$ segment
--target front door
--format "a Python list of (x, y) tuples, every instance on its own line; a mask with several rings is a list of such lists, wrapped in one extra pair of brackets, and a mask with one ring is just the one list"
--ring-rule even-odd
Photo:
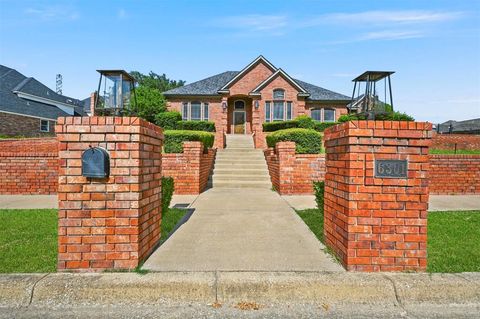
[(233, 114), (233, 118), (234, 134), (245, 134), (245, 127), (246, 119), (246, 115), (245, 111), (234, 111)]

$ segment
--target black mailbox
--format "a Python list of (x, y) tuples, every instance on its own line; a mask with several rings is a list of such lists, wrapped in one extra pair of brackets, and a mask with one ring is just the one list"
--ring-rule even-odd
[(82, 152), (82, 176), (86, 177), (95, 178), (104, 178), (109, 176), (110, 168), (110, 163), (109, 156), (106, 150), (102, 148), (96, 147), (92, 147)]

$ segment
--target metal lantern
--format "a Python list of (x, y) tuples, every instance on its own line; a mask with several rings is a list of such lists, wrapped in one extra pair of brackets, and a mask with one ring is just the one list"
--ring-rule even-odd
[(135, 81), (133, 77), (124, 70), (96, 70), (100, 73), (100, 77), (98, 87), (98, 92), (95, 103), (95, 115), (110, 115), (117, 116), (128, 115), (132, 113), (131, 106), (132, 108), (131, 101), (132, 93), (135, 99), (134, 91), (135, 87)]

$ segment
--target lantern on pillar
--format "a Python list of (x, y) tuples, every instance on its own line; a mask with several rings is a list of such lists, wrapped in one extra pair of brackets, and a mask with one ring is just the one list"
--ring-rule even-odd
[(132, 106), (131, 99), (133, 94), (136, 103), (136, 98), (134, 93), (135, 87), (135, 81), (133, 77), (124, 70), (97, 70), (100, 74), (100, 76), (94, 110), (96, 115), (107, 115), (120, 116), (132, 114)]

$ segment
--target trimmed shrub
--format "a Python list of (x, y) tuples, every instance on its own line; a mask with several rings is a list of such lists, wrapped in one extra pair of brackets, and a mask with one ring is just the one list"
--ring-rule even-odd
[(266, 132), (272, 132), (285, 129), (292, 128), (297, 128), (299, 123), (295, 120), (290, 120), (288, 121), (279, 121), (273, 122), (263, 123), (263, 131)]
[(315, 181), (314, 183), (313, 181), (313, 186), (315, 195), (315, 199), (317, 206), (317, 208), (323, 211), (324, 207), (324, 193), (325, 185), (324, 181)]
[(174, 179), (171, 177), (162, 177), (161, 181), (162, 191), (162, 214), (165, 214), (170, 205), (170, 204), (174, 190)]
[(176, 124), (176, 128), (174, 129), (183, 130), (203, 131), (210, 132), (215, 132), (215, 123), (213, 122), (201, 121), (178, 121)]
[(322, 132), (327, 128), (338, 124), (338, 122), (315, 122), (315, 124), (314, 129), (319, 132)]
[(177, 123), (177, 122), (182, 120), (182, 117), (180, 113), (175, 111), (171, 111), (167, 112), (158, 113), (155, 119), (155, 124), (161, 127), (165, 130), (171, 130), (176, 129)]
[(275, 147), (277, 142), (286, 141), (292, 141), (296, 143), (296, 153), (301, 154), (316, 154), (321, 152), (322, 146), (322, 134), (312, 129), (296, 128), (292, 128), (290, 129), (280, 130), (273, 133), (267, 136), (266, 139), (268, 147)]
[(179, 130), (167, 130), (163, 132), (165, 137), (164, 146), (164, 153), (183, 153), (183, 141), (199, 141), (203, 144), (205, 149), (212, 147), (214, 142), (214, 134), (210, 132), (199, 131)]
[[(405, 113), (397, 112), (387, 112), (389, 113), (384, 113), (376, 114), (375, 116), (375, 120), (381, 120), (402, 121), (414, 121), (413, 117)], [(347, 115), (343, 115), (337, 120), (340, 122), (344, 122), (356, 120), (365, 120), (367, 119), (365, 114), (345, 114)]]
[(298, 127), (301, 128), (310, 129), (314, 129), (315, 125), (315, 121), (310, 117), (306, 115), (303, 115), (299, 116), (294, 120), (298, 123)]

